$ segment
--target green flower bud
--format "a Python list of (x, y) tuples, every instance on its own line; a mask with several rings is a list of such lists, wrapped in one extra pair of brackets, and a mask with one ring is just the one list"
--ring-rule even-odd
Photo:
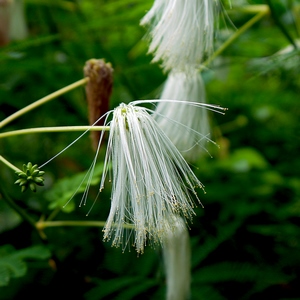
[(23, 171), (18, 171), (15, 173), (19, 176), (18, 180), (14, 183), (20, 186), (21, 186), (21, 191), (24, 192), (28, 189), (28, 187), (34, 192), (36, 192), (36, 185), (43, 186), (44, 184), (44, 178), (42, 177), (45, 173), (44, 171), (40, 171), (37, 164), (33, 165), (30, 161), (27, 165), (25, 163), (23, 166)]

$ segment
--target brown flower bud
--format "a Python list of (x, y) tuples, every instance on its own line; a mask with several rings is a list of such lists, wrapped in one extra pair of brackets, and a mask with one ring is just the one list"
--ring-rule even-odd
[[(105, 63), (104, 59), (91, 59), (86, 62), (84, 69), (84, 75), (90, 78), (85, 88), (87, 97), (89, 114), (89, 121), (90, 125), (94, 124), (101, 116), (109, 110), (109, 99), (112, 91), (113, 79), (113, 69), (110, 63)], [(96, 150), (100, 136), (100, 132), (98, 131), (91, 132), (92, 142), (93, 148)], [(100, 126), (103, 125), (103, 120), (101, 120), (94, 125)]]
[(0, 0), (0, 46), (4, 46), (8, 44), (10, 40), (9, 34), (10, 28), (10, 23), (11, 15), (10, 11), (11, 7), (11, 1), (7, 0)]

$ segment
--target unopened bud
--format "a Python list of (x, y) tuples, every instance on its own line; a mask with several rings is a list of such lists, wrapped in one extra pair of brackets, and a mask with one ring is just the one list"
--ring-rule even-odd
[[(88, 103), (89, 115), (89, 121), (90, 125), (94, 124), (102, 115), (108, 111), (109, 107), (109, 99), (112, 91), (113, 79), (113, 69), (110, 63), (106, 63), (103, 59), (91, 59), (86, 62), (84, 69), (84, 75), (90, 78), (86, 86), (86, 94)], [(91, 134), (93, 148), (96, 150), (100, 136), (100, 131), (94, 131)], [(94, 125), (100, 126), (103, 125), (103, 120), (101, 120)]]

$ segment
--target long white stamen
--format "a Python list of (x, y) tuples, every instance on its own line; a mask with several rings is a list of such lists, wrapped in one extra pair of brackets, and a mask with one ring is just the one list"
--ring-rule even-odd
[[(113, 111), (113, 118), (110, 124), (110, 133), (105, 161), (107, 166), (111, 160), (113, 176), (111, 208), (104, 231), (104, 240), (112, 240), (112, 245), (125, 247), (129, 241), (124, 240), (124, 230), (123, 225), (130, 223), (135, 225), (134, 239), (133, 243), (138, 252), (143, 252), (148, 237), (154, 243), (160, 243), (167, 229), (173, 227), (172, 221), (167, 224), (165, 220), (166, 214), (179, 214), (185, 219), (191, 219), (194, 214), (194, 203), (192, 195), (201, 203), (196, 194), (195, 187), (204, 187), (194, 174), (178, 150), (160, 128), (145, 108), (129, 104), (122, 104)], [(104, 170), (101, 186), (104, 182), (106, 171)], [(112, 224), (117, 224), (116, 229)]]
[[(113, 110), (105, 114), (105, 125), (110, 127), (109, 136), (99, 192), (103, 189), (107, 175), (112, 168), (112, 191), (110, 212), (104, 230), (104, 240), (111, 240), (113, 246), (121, 246), (124, 250), (129, 242), (128, 237), (133, 238), (133, 245), (139, 253), (143, 252), (148, 239), (152, 244), (161, 243), (165, 234), (177, 226), (176, 220), (166, 216), (175, 215), (181, 216), (185, 221), (191, 220), (194, 215), (195, 201), (202, 205), (197, 195), (196, 188), (204, 189), (204, 185), (197, 178), (179, 151), (158, 125), (153, 116), (155, 112), (137, 105), (145, 102), (154, 104), (165, 102), (170, 104), (173, 100), (148, 100), (146, 101), (135, 101), (127, 105), (123, 103)], [(87, 186), (80, 204), (85, 204), (95, 167), (100, 145), (103, 140), (104, 132), (102, 132), (94, 160), (84, 180), (87, 180)], [(175, 105), (188, 105), (195, 108), (203, 108), (221, 111), (221, 107), (210, 105), (174, 100)], [(125, 229), (127, 224), (134, 225), (134, 230)], [(112, 113), (113, 117), (109, 122)], [(178, 121), (173, 121), (178, 125)]]
[[(161, 97), (162, 100), (167, 99), (175, 99), (175, 101), (163, 101), (159, 103), (155, 111), (154, 118), (162, 129), (166, 134), (189, 161), (195, 160), (199, 156), (200, 152), (198, 147), (194, 147), (197, 145), (206, 151), (205, 142), (212, 142), (208, 137), (210, 134), (210, 129), (207, 112), (208, 110), (224, 114), (224, 109), (215, 105), (207, 104), (206, 103), (205, 87), (200, 73), (194, 70), (186, 74), (182, 72), (171, 72), (169, 75), (164, 87)], [(176, 120), (176, 124), (175, 122), (172, 127), (169, 120)], [(195, 107), (202, 107), (207, 109), (195, 109)]]
[(192, 1), (180, 0), (155, 0), (153, 6), (141, 21), (141, 25), (149, 25), (149, 37), (150, 43), (148, 51), (154, 55), (153, 62), (162, 62), (162, 66), (165, 71), (174, 70), (181, 71), (185, 71), (192, 67), (199, 67), (205, 58), (211, 54), (213, 50), (214, 28), (214, 16), (220, 0), (196, 0)]
[(57, 157), (65, 151), (74, 144), (82, 137), (88, 132), (90, 131), (90, 128), (92, 128), (94, 126), (103, 118), (108, 114), (110, 113), (108, 112), (103, 115), (95, 122), (90, 126), (91, 127), (82, 133), (82, 134), (66, 147), (50, 159), (40, 166), (39, 165), (39, 169), (40, 169), (46, 165)]

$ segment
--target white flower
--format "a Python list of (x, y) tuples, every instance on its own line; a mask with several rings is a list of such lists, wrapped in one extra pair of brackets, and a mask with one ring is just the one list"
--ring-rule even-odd
[[(122, 104), (107, 113), (100, 118), (105, 118), (104, 125), (110, 125), (109, 136), (100, 187), (100, 193), (103, 188), (108, 173), (112, 166), (112, 184), (111, 207), (104, 229), (104, 240), (112, 240), (112, 245), (117, 247), (122, 245), (123, 251), (131, 239), (138, 253), (143, 253), (147, 238), (152, 243), (161, 243), (166, 234), (178, 227), (177, 218), (168, 216), (180, 216), (187, 222), (195, 215), (194, 210), (195, 201), (201, 204), (195, 189), (204, 187), (195, 175), (179, 151), (161, 129), (150, 113), (155, 112), (147, 108), (137, 106), (138, 104), (168, 102), (172, 103), (183, 104), (183, 101), (173, 100), (139, 100), (126, 105)], [(89, 170), (81, 184), (87, 180), (87, 186), (80, 204), (85, 204), (95, 168), (100, 147), (104, 134), (102, 130), (95, 157)], [(217, 112), (224, 109), (218, 106), (207, 104), (188, 102), (184, 105), (192, 105), (194, 109), (205, 108)], [(80, 139), (89, 130), (87, 130), (62, 151), (41, 166), (44, 166)], [(108, 121), (111, 114), (113, 114), (112, 120)], [(72, 197), (77, 193), (78, 189)]]
[(216, 9), (219, 4), (219, 0), (155, 0), (154, 4), (141, 21), (141, 25), (150, 25), (149, 37), (151, 41), (149, 47), (149, 52), (154, 54), (153, 62), (157, 62), (162, 61), (162, 66), (165, 71), (173, 69), (183, 71), (187, 68), (200, 66), (204, 59), (211, 54), (213, 49), (214, 29), (214, 17)]
[(175, 223), (175, 227), (167, 232), (163, 239), (162, 246), (167, 286), (167, 300), (178, 300), (189, 299), (190, 295), (191, 270), (190, 269), (191, 252), (190, 245), (189, 233), (184, 221), (180, 216), (172, 215), (167, 217), (172, 219), (171, 223)]
[(154, 243), (159, 242), (166, 231), (173, 227), (172, 222), (166, 222), (166, 215), (177, 214), (186, 219), (191, 219), (194, 214), (194, 204), (192, 194), (200, 202), (195, 191), (196, 187), (204, 188), (177, 149), (160, 128), (145, 108), (136, 106), (132, 104), (122, 104), (113, 111), (113, 118), (110, 124), (110, 131), (105, 162), (105, 169), (101, 184), (101, 189), (103, 188), (108, 166), (112, 162), (112, 186), (111, 209), (104, 230), (104, 240), (112, 240), (112, 245), (126, 247), (128, 239), (124, 225), (134, 224), (134, 234), (133, 243), (137, 251), (142, 253), (148, 237)]
[[(212, 140), (208, 138), (210, 131), (207, 109), (197, 109), (192, 105), (186, 104), (189, 102), (200, 102), (205, 103), (206, 101), (205, 86), (201, 74), (195, 70), (187, 73), (177, 72), (171, 72), (169, 75), (165, 84), (160, 99), (166, 99), (183, 100), (182, 105), (175, 102), (163, 102), (159, 103), (155, 111), (156, 113), (154, 117), (161, 128), (170, 139), (181, 152), (184, 157), (190, 162), (199, 156), (199, 147), (204, 148), (205, 143)], [(177, 120), (171, 124), (170, 120)]]
[[(104, 240), (112, 240), (112, 245), (117, 247), (121, 245), (124, 250), (129, 242), (129, 236), (133, 235), (133, 244), (139, 254), (143, 252), (148, 237), (152, 243), (161, 243), (162, 239), (169, 230), (178, 226), (175, 218), (166, 218), (166, 216), (176, 214), (185, 219), (191, 219), (194, 214), (194, 202), (193, 197), (202, 205), (194, 188), (204, 188), (178, 150), (161, 129), (151, 115), (154, 111), (135, 105), (145, 103), (171, 102), (182, 104), (182, 101), (172, 100), (141, 100), (118, 106), (113, 112), (113, 117), (110, 123), (110, 130), (104, 166), (104, 171), (100, 186), (100, 190), (104, 189), (104, 184), (109, 165), (112, 164), (112, 192), (110, 212), (104, 230)], [(189, 102), (185, 104), (195, 107), (202, 107), (218, 112), (225, 109), (213, 105)], [(126, 230), (130, 225), (134, 225), (134, 230), (130, 232)]]

